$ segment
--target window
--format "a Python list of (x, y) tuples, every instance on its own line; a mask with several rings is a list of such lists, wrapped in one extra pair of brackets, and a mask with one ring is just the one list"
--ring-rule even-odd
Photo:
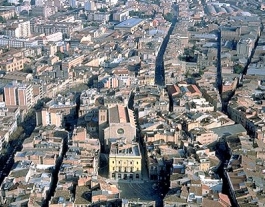
[(113, 172), (115, 169), (115, 167), (113, 167)]
[(101, 121), (104, 121), (105, 120), (105, 116), (102, 115), (101, 117)]
[(121, 135), (122, 134), (124, 134), (124, 130), (121, 128), (120, 127), (117, 131), (117, 133)]
[(115, 177), (115, 173), (112, 173), (112, 178), (114, 178)]
[(116, 162), (112, 161), (113, 164)]
[(139, 174), (136, 174), (136, 178), (139, 178)]
[(136, 163), (138, 166), (138, 161)]
[(118, 174), (118, 178), (121, 178), (121, 174)]

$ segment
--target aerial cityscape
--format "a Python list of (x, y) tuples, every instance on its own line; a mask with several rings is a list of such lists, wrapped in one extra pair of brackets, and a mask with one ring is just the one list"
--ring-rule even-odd
[(209, 0), (0, 0), (0, 207), (7, 207), (255, 207), (265, 207), (265, 131), (265, 30), (265, 0), (225, 0), (221, 1)]

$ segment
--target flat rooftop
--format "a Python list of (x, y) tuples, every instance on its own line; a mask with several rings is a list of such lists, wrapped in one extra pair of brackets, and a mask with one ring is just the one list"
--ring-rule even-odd
[(128, 19), (122, 22), (115, 26), (115, 28), (131, 28), (139, 24), (143, 21), (143, 19), (137, 18), (132, 18)]
[(240, 124), (235, 124), (233, 125), (223, 126), (210, 129), (215, 133), (218, 134), (219, 137), (222, 137), (226, 135), (230, 136), (231, 135), (245, 134), (247, 133), (245, 128)]
[(141, 156), (139, 146), (137, 143), (133, 144), (134, 143), (130, 144), (124, 144), (116, 143), (111, 145), (110, 156), (127, 156), (125, 155), (130, 156)]

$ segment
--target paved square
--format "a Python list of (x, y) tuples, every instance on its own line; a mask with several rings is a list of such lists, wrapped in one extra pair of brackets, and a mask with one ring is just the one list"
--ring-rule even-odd
[(145, 181), (141, 182), (135, 182), (131, 181), (133, 182), (118, 182), (117, 184), (119, 188), (120, 192), (120, 197), (123, 198), (134, 201), (156, 201), (156, 206), (161, 206), (162, 203), (161, 194), (159, 191), (154, 188), (154, 182)]

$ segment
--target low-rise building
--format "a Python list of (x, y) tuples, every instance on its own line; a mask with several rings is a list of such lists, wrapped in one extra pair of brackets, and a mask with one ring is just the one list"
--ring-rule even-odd
[(56, 98), (47, 103), (46, 104), (42, 110), (41, 116), (42, 118), (42, 124), (43, 126), (54, 125), (58, 127), (63, 126), (67, 120), (69, 120), (76, 116), (77, 111), (76, 110), (76, 102), (75, 97), (72, 93), (69, 97), (64, 97), (60, 95)]
[(142, 177), (142, 156), (140, 151), (139, 144), (134, 142), (130, 143), (117, 142), (111, 144), (109, 156), (109, 178), (117, 180), (121, 179), (128, 180), (140, 180)]
[(218, 139), (218, 135), (213, 132), (214, 131), (207, 130), (203, 128), (195, 128), (189, 131), (192, 141), (193, 142), (197, 142), (203, 145), (206, 145), (211, 143), (217, 140)]
[(128, 32), (132, 33), (136, 31), (139, 26), (144, 23), (143, 19), (137, 18), (132, 18), (128, 19), (120, 23), (114, 27), (115, 30), (119, 30), (124, 32)]

